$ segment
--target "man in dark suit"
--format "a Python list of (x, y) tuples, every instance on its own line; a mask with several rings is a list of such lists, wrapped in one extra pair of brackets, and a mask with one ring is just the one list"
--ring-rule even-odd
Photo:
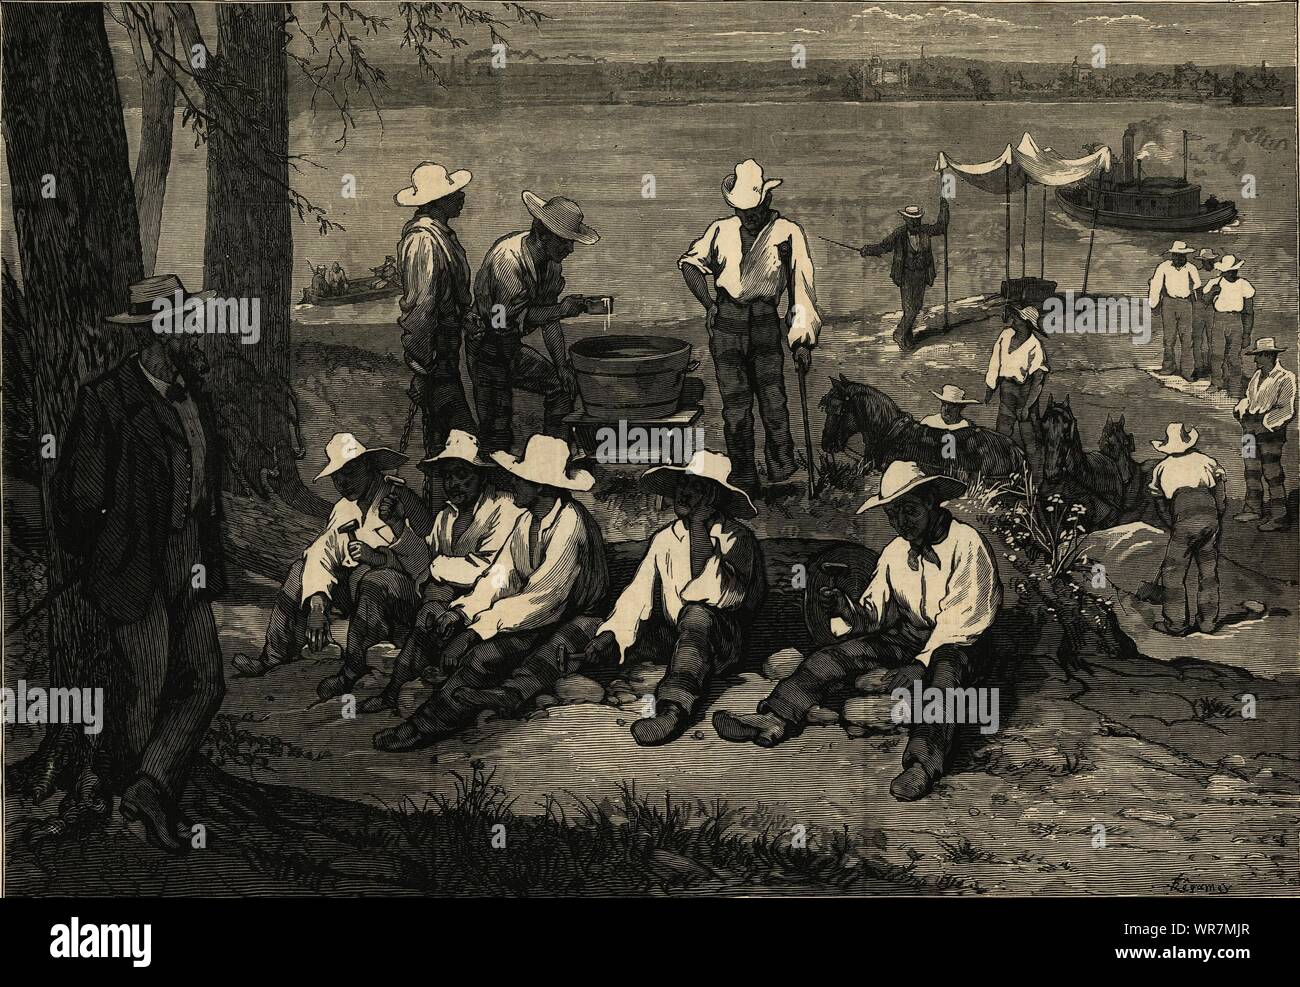
[(934, 236), (941, 236), (946, 232), (949, 220), (949, 207), (946, 199), (941, 199), (938, 220), (932, 224), (922, 223), (924, 211), (918, 206), (909, 206), (899, 211), (906, 221), (877, 244), (866, 245), (859, 250), (862, 257), (877, 257), (886, 252), (892, 252), (891, 279), (900, 289), (903, 310), (902, 317), (894, 333), (894, 339), (901, 352), (907, 352), (914, 345), (912, 331), (916, 318), (923, 308), (925, 290), (935, 282), (936, 270), (930, 238)]
[(164, 274), (132, 285), (130, 310), (107, 321), (140, 334), (142, 345), (112, 369), (82, 387), (59, 453), (53, 488), (55, 533), (66, 550), (84, 559), (80, 589), (110, 623), (125, 694), (115, 697), (135, 775), (121, 794), (121, 815), (142, 822), (151, 842), (175, 854), (188, 848), (176, 807), (188, 779), (190, 763), (225, 695), (222, 660), (210, 599), (224, 590), (225, 579), (221, 541), (221, 444), (210, 399), (197, 387), (205, 362), (192, 334), (181, 334), (176, 301), (202, 301), (212, 293), (187, 296), (177, 276)]

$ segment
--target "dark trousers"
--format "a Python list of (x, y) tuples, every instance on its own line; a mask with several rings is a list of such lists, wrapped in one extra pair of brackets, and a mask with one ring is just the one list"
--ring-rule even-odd
[(654, 693), (658, 702), (673, 702), (691, 714), (716, 676), (724, 673), (738, 662), (744, 652), (745, 637), (736, 611), (723, 611), (701, 603), (688, 603), (682, 607), (675, 626), (662, 619), (649, 622), (644, 626), (638, 643), (630, 649), (635, 656), (661, 662), (664, 651), (671, 649), (666, 673)]
[(1192, 346), (1195, 369), (1202, 378), (1210, 376), (1210, 338), (1214, 311), (1211, 305), (1201, 302), (1193, 304), (1192, 319)]
[(1264, 427), (1262, 415), (1244, 415), (1242, 419), (1243, 433), (1255, 436), (1255, 455), (1243, 457), (1246, 489), (1246, 505), (1263, 514), (1264, 487), (1267, 483), (1269, 512), (1279, 518), (1285, 518), (1287, 511), (1287, 499), (1282, 458), (1286, 435), (1286, 425), (1270, 431)]
[(1193, 304), (1191, 298), (1162, 297), (1159, 310), (1162, 325), (1163, 345), (1162, 372), (1178, 374), (1188, 379), (1195, 366), (1193, 320)]
[(770, 482), (781, 482), (796, 471), (784, 379), (785, 339), (775, 303), (759, 301), (742, 306), (719, 294), (717, 318), (709, 341), (723, 407), (725, 444), (732, 463), (732, 483), (752, 491), (758, 484), (755, 456), (754, 401), (756, 396), (765, 431), (764, 453)]
[(1218, 558), (1221, 523), (1212, 491), (1207, 488), (1179, 490), (1172, 505), (1173, 523), (1160, 575), (1163, 592), (1163, 617), (1175, 630), (1197, 624), (1208, 631), (1217, 624), (1219, 612)]
[(1011, 438), (1020, 446), (1034, 475), (1041, 476), (1042, 427), (1037, 401), (1032, 406), (1028, 404), (1033, 381), (1032, 375), (1022, 384), (1010, 378), (1001, 378), (998, 383), (999, 404), (995, 428), (998, 432)]
[(469, 407), (457, 365), (455, 372), (449, 373), (439, 369), (431, 375), (413, 374), (408, 395), (420, 410), (425, 454), (426, 459), (443, 449), (450, 429), (460, 429), (474, 434), (478, 429)]
[[(519, 705), (551, 688), (567, 671), (568, 657), (579, 654), (585, 649), (601, 620), (591, 616), (579, 616), (536, 630), (497, 635), (466, 649), (453, 673), (410, 718), (424, 735), (449, 734), (472, 722), (482, 707), (456, 694), (461, 688), (482, 689), (495, 688), (507, 690), (514, 705)], [(447, 652), (459, 650), (463, 643), (463, 638), (448, 643)]]
[(902, 307), (902, 316), (894, 334), (894, 341), (901, 346), (911, 346), (913, 341), (912, 334), (916, 320), (923, 310), (927, 285), (924, 272), (914, 276), (904, 275), (904, 282), (900, 287)]
[[(343, 666), (357, 672), (366, 668), (366, 653), (375, 644), (392, 639), (410, 625), (419, 601), (419, 592), (411, 578), (398, 570), (358, 566), (346, 570), (335, 583), (330, 598), (330, 605), (351, 618), (343, 654)], [(275, 601), (268, 625), (264, 650), (268, 661), (283, 663), (295, 660), (300, 656), (306, 633), (306, 605), (301, 601), (303, 562), (300, 558), (293, 564)]]
[(438, 641), (435, 629), (437, 621), (446, 611), (448, 605), (462, 593), (461, 589), (442, 582), (431, 580), (423, 587), (419, 608), (414, 620), (414, 626), (402, 646), (384, 694), (395, 699), (402, 686), (413, 679), (428, 665), (437, 665), (438, 653)]
[(574, 397), (565, 387), (554, 364), (516, 337), (490, 333), (467, 344), (467, 359), (474, 385), (474, 399), (478, 418), (480, 447), (487, 451), (510, 449), (513, 443), (513, 390), (518, 389), (542, 396), (544, 416), (543, 433), (564, 438), (567, 433), (563, 419), (574, 410)]
[(173, 799), (180, 797), (188, 777), (190, 764), (225, 696), (221, 650), (210, 602), (192, 587), (193, 566), (201, 561), (197, 526), (192, 520), (170, 537), (166, 548), (160, 585), (141, 620), (118, 626), (112, 631), (118, 660), (124, 666), (126, 690), (124, 714), (125, 741), (140, 773), (152, 779)]
[(1232, 396), (1239, 398), (1244, 396), (1247, 382), (1242, 373), (1243, 352), (1249, 340), (1245, 336), (1241, 312), (1213, 312), (1210, 333), (1210, 355), (1209, 360), (1212, 386), (1225, 390)]
[[(904, 623), (876, 633), (846, 639), (808, 655), (789, 678), (782, 681), (766, 700), (767, 710), (792, 724), (802, 725), (810, 708), (824, 704), (832, 693), (848, 688), (856, 677), (876, 667), (895, 667), (914, 659), (924, 644), (929, 633)], [(912, 723), (902, 761), (903, 768), (919, 762), (931, 778), (940, 776), (945, 769), (955, 730), (955, 723)], [(974, 648), (943, 646), (933, 653), (924, 677), (924, 688), (965, 688), (974, 684), (983, 671)]]

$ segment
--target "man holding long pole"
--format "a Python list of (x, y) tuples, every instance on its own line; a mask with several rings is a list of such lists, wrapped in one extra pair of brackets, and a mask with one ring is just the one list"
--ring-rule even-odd
[(891, 279), (900, 289), (903, 310), (901, 319), (894, 333), (894, 340), (902, 353), (906, 353), (914, 346), (912, 331), (917, 317), (923, 309), (925, 291), (936, 280), (936, 267), (929, 238), (946, 234), (949, 218), (949, 207), (946, 199), (941, 197), (938, 220), (931, 224), (922, 223), (924, 212), (919, 206), (912, 205), (898, 211), (905, 219), (904, 225), (898, 227), (879, 243), (863, 246), (859, 252), (862, 257), (877, 257), (887, 252), (892, 252)]

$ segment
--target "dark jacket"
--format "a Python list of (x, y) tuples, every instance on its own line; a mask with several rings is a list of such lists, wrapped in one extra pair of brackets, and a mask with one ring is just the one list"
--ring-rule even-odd
[(930, 236), (941, 236), (946, 232), (949, 220), (947, 200), (941, 200), (939, 218), (933, 224), (919, 224), (915, 231), (921, 242), (918, 254), (921, 263), (908, 263), (911, 252), (907, 224), (898, 227), (879, 243), (863, 248), (867, 256), (879, 256), (886, 252), (892, 252), (891, 279), (895, 285), (903, 286), (909, 268), (913, 277), (924, 274), (926, 286), (933, 285), (936, 278), (936, 269), (932, 250), (929, 240)]
[[(85, 595), (112, 623), (123, 624), (142, 619), (163, 569), (164, 550), (171, 532), (172, 502), (178, 489), (175, 470), (188, 468), (189, 452), (179, 414), (163, 399), (145, 377), (135, 353), (111, 370), (80, 388), (72, 419), (61, 444), (53, 482), (54, 532), (65, 551), (84, 558), (81, 583)], [(222, 444), (210, 398), (197, 390), (193, 393), (205, 434), (205, 478), (206, 490), (197, 520), (208, 595), (218, 595), (226, 588), (221, 533)]]

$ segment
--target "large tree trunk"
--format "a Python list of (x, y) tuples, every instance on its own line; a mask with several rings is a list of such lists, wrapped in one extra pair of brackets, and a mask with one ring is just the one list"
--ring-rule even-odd
[[(172, 150), (176, 92), (176, 83), (164, 64), (164, 55), (153, 50), (153, 41), (134, 20), (127, 19), (127, 29), (133, 43), (137, 70), (140, 75), (141, 99), (141, 128), (135, 168), (134, 189), (139, 218), (143, 269), (146, 276), (154, 273)], [(158, 32), (158, 43), (174, 54), (174, 31), (171, 16), (165, 3), (150, 4)]]
[[(100, 4), (11, 4), (3, 4), (3, 123), (22, 282), (24, 320), (14, 331), (30, 331), (31, 389), (38, 441), (45, 434), (61, 439), (70, 416), (78, 384), (119, 360), (134, 342), (129, 330), (106, 327), (104, 316), (125, 307), (129, 284), (141, 276), (139, 231), (120, 100)], [(56, 597), (48, 613), (48, 643), (52, 684), (80, 687), (102, 684), (108, 636), (102, 620), (75, 590)], [(38, 753), (28, 764), (40, 794), (85, 765), (89, 742), (79, 727), (48, 729)], [(78, 562), (62, 553), (50, 539), (48, 586), (57, 591), (78, 572)], [(40, 459), (40, 482), (47, 532), (50, 528), (50, 484), (59, 449), (53, 458)]]
[(206, 100), (213, 121), (208, 134), (208, 197), (204, 268), (205, 287), (228, 299), (257, 299), (260, 306), (260, 340), (246, 345), (235, 334), (206, 336), (211, 369), (208, 379), (224, 423), (229, 451), (227, 471), (231, 493), (268, 499), (277, 494), (296, 509), (322, 516), (329, 508), (302, 485), (295, 463), (301, 452), (290, 372), (290, 298), (293, 248), (289, 197), (286, 4), (222, 4), (217, 7), (218, 41), (211, 85), (222, 89), (225, 98)]

